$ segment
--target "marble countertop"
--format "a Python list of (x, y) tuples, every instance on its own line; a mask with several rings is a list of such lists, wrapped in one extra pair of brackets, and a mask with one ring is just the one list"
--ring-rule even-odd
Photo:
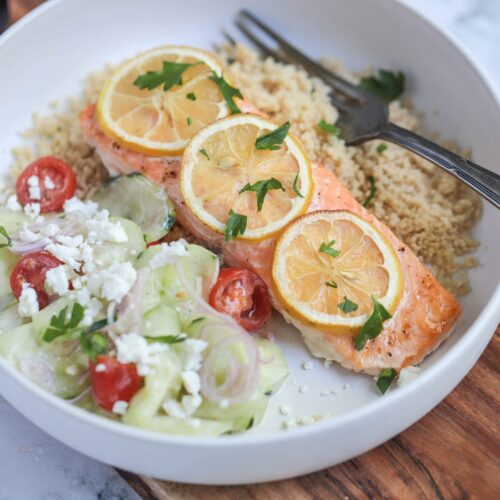
[[(109, 466), (101, 464), (78, 453), (61, 444), (38, 429), (0, 398), (0, 500), (49, 499), (81, 500), (86, 499), (137, 499), (138, 497), (123, 479)], [(453, 34), (491, 77), (498, 89), (500, 86), (500, 65), (498, 57), (500, 50), (500, 0), (401, 0)]]

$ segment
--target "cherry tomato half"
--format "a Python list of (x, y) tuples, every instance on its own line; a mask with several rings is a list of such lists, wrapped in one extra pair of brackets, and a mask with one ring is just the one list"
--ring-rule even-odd
[(272, 313), (271, 299), (269, 293), (265, 284), (259, 276), (251, 270), (243, 269), (225, 268), (220, 271), (217, 281), (211, 291), (209, 298), (210, 305), (220, 312), (226, 313), (231, 316), (244, 328), (248, 331), (254, 332), (262, 328), (269, 319)]
[(50, 301), (48, 293), (46, 292), (45, 285), (46, 274), (48, 270), (57, 267), (63, 263), (51, 254), (45, 251), (38, 251), (25, 254), (12, 270), (10, 277), (10, 283), (12, 291), (18, 300), (21, 296), (23, 283), (28, 283), (36, 292), (40, 310), (48, 305)]
[(142, 378), (138, 373), (135, 364), (123, 364), (116, 360), (116, 358), (105, 356), (98, 356), (95, 361), (89, 361), (90, 378), (94, 400), (104, 409), (111, 412), (115, 403), (119, 401), (129, 402), (136, 393), (140, 390), (142, 383)]
[[(17, 197), (22, 206), (32, 202), (36, 203), (40, 203), (40, 213), (46, 213), (61, 210), (66, 200), (74, 196), (76, 189), (76, 177), (73, 171), (66, 162), (56, 157), (48, 156), (37, 159), (26, 167), (17, 179), (16, 186)], [(40, 199), (33, 199), (30, 197), (29, 180), (33, 176), (37, 177), (40, 190)]]

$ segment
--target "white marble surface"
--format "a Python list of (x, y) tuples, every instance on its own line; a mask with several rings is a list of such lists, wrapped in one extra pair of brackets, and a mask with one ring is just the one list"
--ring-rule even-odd
[[(79, 500), (84, 499), (133, 499), (138, 497), (112, 468), (85, 457), (59, 443), (35, 427), (0, 398), (0, 500), (51, 499)], [(451, 32), (466, 48), (491, 76), (496, 85), (500, 87), (500, 0), (402, 0)]]

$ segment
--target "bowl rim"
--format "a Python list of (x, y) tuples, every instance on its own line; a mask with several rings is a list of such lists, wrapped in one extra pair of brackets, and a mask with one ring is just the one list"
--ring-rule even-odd
[[(445, 353), (438, 363), (426, 368), (412, 383), (390, 392), (383, 397), (334, 418), (318, 422), (313, 425), (300, 427), (281, 432), (272, 432), (260, 434), (248, 433), (216, 437), (205, 437), (169, 435), (137, 428), (111, 420), (75, 406), (36, 385), (7, 363), (4, 359), (0, 358), (0, 369), (40, 400), (71, 417), (81, 420), (85, 423), (125, 438), (132, 438), (157, 444), (174, 445), (182, 445), (187, 447), (228, 448), (244, 445), (278, 444), (284, 441), (308, 439), (312, 435), (331, 432), (347, 423), (366, 420), (394, 405), (410, 403), (414, 393), (420, 392), (435, 378), (445, 375), (457, 357), (473, 348), (477, 335), (491, 323), (500, 322), (500, 284), (498, 284), (490, 299), (470, 326), (449, 352)], [(454, 35), (417, 11), (414, 7), (403, 3), (399, 0), (379, 0), (416, 18), (427, 28), (439, 36), (462, 57), (463, 62), (478, 76), (484, 90), (496, 105), (496, 110), (500, 117), (500, 91), (484, 68), (472, 58), (471, 54)], [(27, 29), (32, 21), (50, 12), (69, 0), (53, 0), (40, 5), (10, 27), (0, 37), (0, 50), (5, 43), (19, 32)], [(486, 342), (479, 355), (485, 350)], [(494, 335), (494, 329), (488, 339)], [(461, 382), (463, 376), (455, 385)], [(436, 404), (441, 401), (440, 396)]]

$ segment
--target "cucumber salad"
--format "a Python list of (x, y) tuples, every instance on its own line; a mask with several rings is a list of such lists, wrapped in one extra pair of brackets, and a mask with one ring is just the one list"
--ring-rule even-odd
[(254, 272), (243, 269), (220, 269), (218, 256), (201, 246), (182, 240), (163, 242), (175, 220), (174, 207), (164, 191), (140, 174), (115, 177), (100, 187), (91, 200), (81, 200), (76, 195), (76, 175), (66, 163), (56, 157), (43, 157), (28, 165), (17, 180), (16, 191), (0, 209), (0, 356), (34, 383), (75, 405), (133, 426), (165, 433), (212, 436), (241, 432), (257, 425), (262, 419), (270, 398), (288, 374), (287, 364), (278, 346), (254, 333), (263, 327), (271, 316), (271, 302), (265, 285)]

